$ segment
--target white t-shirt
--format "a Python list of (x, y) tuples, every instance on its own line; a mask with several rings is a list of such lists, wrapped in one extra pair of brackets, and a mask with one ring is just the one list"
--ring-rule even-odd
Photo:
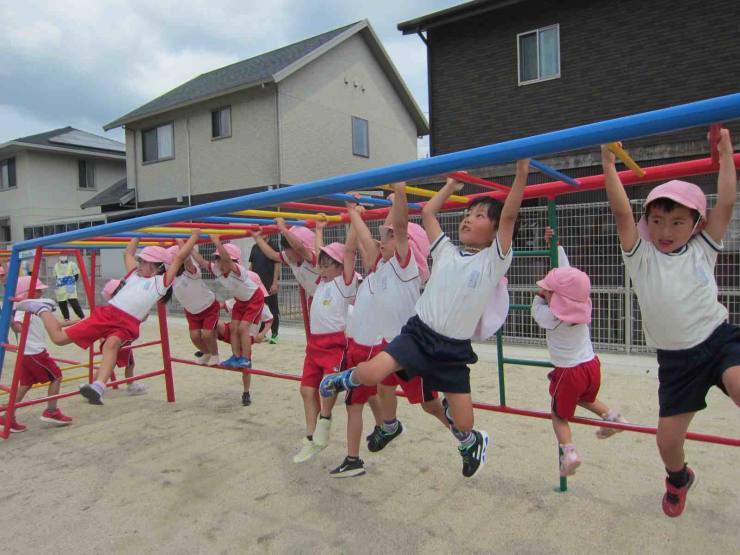
[(226, 276), (221, 272), (220, 265), (216, 263), (211, 263), (210, 266), (211, 271), (219, 282), (226, 290), (228, 295), (233, 297), (239, 301), (248, 301), (258, 289), (258, 285), (249, 278), (246, 268), (240, 264), (234, 263), (237, 268), (236, 272), (229, 272)]
[(345, 330), (348, 318), (348, 308), (353, 302), (357, 293), (358, 279), (354, 276), (350, 285), (345, 284), (344, 278), (341, 274), (331, 281), (320, 281), (314, 293), (310, 309), (310, 333), (315, 334), (323, 334), (341, 332)]
[[(35, 355), (43, 352), (47, 349), (46, 340), (46, 331), (43, 322), (39, 316), (31, 315), (26, 343), (24, 351), (24, 355)], [(14, 321), (22, 323), (24, 318), (25, 312), (19, 310), (15, 312)]]
[(491, 246), (475, 253), (467, 253), (456, 247), (446, 235), (441, 234), (431, 247), (433, 262), (432, 273), (424, 291), (416, 305), (416, 312), (424, 323), (438, 333), (450, 338), (464, 340), (472, 337), (493, 291), (510, 266), (512, 259), (512, 248), (504, 255), (501, 251), (497, 238)]
[(728, 311), (718, 300), (718, 288), (713, 274), (718, 253), (723, 249), (723, 245), (715, 243), (707, 233), (701, 232), (690, 239), (688, 243), (677, 252), (668, 254), (660, 252), (650, 241), (639, 239), (631, 252), (622, 252), (624, 263), (632, 280), (639, 302), (646, 341), (650, 346), (666, 350), (679, 350), (691, 348), (706, 340), (718, 326), (727, 320)]
[(173, 284), (173, 294), (182, 307), (191, 314), (198, 314), (202, 312), (212, 305), (216, 298), (214, 293), (203, 281), (200, 268), (196, 266), (195, 273), (191, 273), (186, 269), (181, 275), (176, 277)]
[(315, 291), (317, 287), (317, 282), (319, 279), (319, 271), (315, 265), (305, 261), (299, 264), (295, 264), (289, 259), (284, 251), (280, 251), (280, 257), (282, 262), (288, 265), (295, 277), (301, 287), (305, 290), (306, 294), (309, 298), (314, 296)]
[(169, 287), (165, 285), (165, 275), (158, 275), (148, 278), (141, 277), (136, 270), (125, 277), (125, 284), (109, 302), (109, 304), (127, 313), (142, 322), (148, 315), (153, 305), (166, 294)]
[(358, 288), (351, 320), (347, 328), (347, 335), (361, 345), (370, 346), (378, 345), (384, 340), (389, 342), (399, 334), (402, 326), (415, 314), (414, 307), (420, 296), (421, 281), (417, 264), (409, 248), (408, 257), (404, 266), (396, 254), (387, 261), (380, 259), (376, 264), (375, 270), (368, 275)]
[(546, 330), (546, 339), (551, 361), (557, 367), (570, 368), (591, 360), (595, 357), (590, 337), (590, 331), (587, 324), (569, 324), (558, 319), (551, 311), (545, 299), (539, 296), (535, 296), (532, 303), (531, 310), (532, 316), (539, 326)]
[(266, 303), (263, 307), (259, 323), (255, 323), (250, 325), (249, 333), (252, 338), (256, 337), (260, 330), (262, 323), (267, 322), (273, 320), (273, 315)]

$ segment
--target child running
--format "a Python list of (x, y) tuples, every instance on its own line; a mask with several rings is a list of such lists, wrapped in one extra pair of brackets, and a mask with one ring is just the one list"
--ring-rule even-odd
[[(261, 343), (265, 341), (266, 334), (273, 320), (273, 315), (266, 303), (263, 308), (259, 324), (253, 324), (250, 328), (250, 336), (253, 343)], [(219, 319), (217, 326), (218, 340), (230, 344), (231, 331), (230, 330), (230, 323)], [(228, 299), (223, 305), (225, 312), (230, 313), (236, 300), (232, 299)]]
[[(46, 348), (46, 334), (42, 320), (37, 315), (31, 315), (25, 347), (20, 369), (19, 386), (17, 392), (16, 402), (22, 401), (25, 396), (34, 384), (48, 383), (48, 396), (53, 396), (60, 393), (62, 378), (61, 370), (49, 354)], [(40, 421), (59, 426), (69, 425), (73, 419), (65, 414), (58, 408), (56, 399), (47, 401), (47, 408), (41, 413)], [(28, 298), (31, 281), (31, 276), (23, 276), (18, 278), (14, 300), (22, 301)], [(24, 310), (16, 310), (11, 326), (16, 333), (20, 333), (25, 314)], [(14, 417), (11, 423), (10, 432), (17, 433), (26, 431), (27, 426), (18, 422)], [(41, 299), (42, 293), (48, 287), (41, 281), (37, 279), (34, 299)]]
[(443, 232), (436, 215), (450, 195), (462, 189), (463, 183), (449, 178), (444, 186), (422, 209), (422, 220), (431, 244), (431, 252), (434, 263), (430, 279), (416, 306), (416, 315), (405, 324), (400, 333), (384, 350), (372, 359), (342, 373), (326, 376), (321, 385), (321, 395), (327, 396), (362, 385), (377, 385), (389, 375), (403, 369), (408, 377), (421, 376), (426, 386), (432, 390), (443, 392), (448, 401), (454, 434), (459, 441), (459, 451), (463, 461), (462, 472), (465, 477), (472, 477), (485, 465), (489, 438), (486, 432), (473, 429), (474, 418), (470, 388), (469, 365), (478, 360), (472, 348), (471, 339), (484, 312), (489, 298), (510, 266), (512, 258), (512, 237), (528, 174), (528, 160), (518, 161), (513, 185), (500, 212), (497, 203), (484, 197), (471, 203), (459, 227), (459, 236), (464, 248), (457, 248)]
[(652, 189), (645, 202), (645, 214), (636, 226), (628, 198), (616, 170), (614, 154), (604, 145), (601, 149), (607, 193), (615, 219), (625, 266), (632, 280), (640, 307), (646, 342), (656, 348), (659, 367), (659, 418), (656, 438), (659, 451), (667, 474), (661, 508), (668, 517), (680, 516), (685, 508), (687, 493), (696, 480), (694, 471), (686, 465), (683, 447), (687, 431), (696, 412), (706, 408), (706, 396), (711, 386), (717, 386), (740, 407), (740, 328), (728, 323), (728, 311), (718, 300), (718, 289), (714, 275), (716, 260), (723, 247), (722, 241), (732, 218), (736, 196), (737, 179), (729, 130), (722, 129), (717, 147), (719, 153), (718, 194), (716, 206), (708, 214), (706, 197), (698, 186), (684, 181), (673, 180)]
[[(81, 386), (80, 392), (91, 404), (102, 405), (106, 384), (112, 375), (120, 348), (129, 344), (138, 338), (140, 325), (156, 302), (168, 302), (171, 295), (171, 286), (177, 273), (199, 238), (199, 230), (194, 230), (192, 235), (177, 255), (172, 260), (163, 247), (149, 246), (137, 254), (138, 239), (134, 238), (128, 244), (124, 254), (124, 262), (128, 272), (124, 279), (125, 284), (108, 304), (94, 309), (89, 317), (64, 329), (51, 313), (56, 303), (48, 299), (25, 300), (18, 303), (17, 308), (35, 313), (41, 318), (52, 342), (61, 346), (74, 343), (84, 350), (99, 339), (103, 339), (102, 360), (94, 383)], [(165, 269), (165, 263), (170, 263), (169, 269)]]
[[(576, 406), (580, 406), (596, 414), (606, 421), (627, 423), (621, 414), (612, 410), (597, 398), (601, 379), (599, 358), (594, 354), (588, 325), (591, 321), (592, 305), (590, 297), (591, 286), (589, 276), (580, 270), (570, 266), (564, 249), (558, 245), (558, 267), (553, 269), (541, 280), (536, 283), (540, 289), (532, 301), (531, 314), (538, 325), (546, 330), (546, 342), (554, 369), (548, 375), (550, 385), (552, 425), (560, 446), (560, 476), (572, 476), (581, 463), (581, 458), (573, 442), (569, 422), (575, 414)], [(604, 439), (622, 430), (603, 427), (596, 432), (597, 438)], [(545, 235), (547, 241), (552, 240), (552, 230), (548, 228)]]

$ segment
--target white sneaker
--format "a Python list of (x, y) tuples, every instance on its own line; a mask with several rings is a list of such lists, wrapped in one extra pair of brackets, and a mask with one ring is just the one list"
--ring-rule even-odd
[(195, 362), (198, 364), (207, 365), (209, 362), (210, 358), (210, 354), (206, 353), (203, 354), (195, 357)]
[(131, 396), (141, 395), (147, 393), (147, 389), (145, 385), (137, 382), (132, 383), (128, 384), (126, 393)]
[(302, 441), (302, 446), (300, 452), (293, 457), (293, 463), (301, 463), (307, 461), (319, 452), (322, 449), (313, 442), (306, 437), (304, 437)]
[(573, 444), (567, 444), (562, 447), (562, 453), (560, 456), (560, 475), (564, 477), (574, 475), (576, 470), (581, 465), (581, 458)]
[(210, 366), (220, 366), (221, 363), (220, 358), (218, 354), (214, 354), (209, 356), (209, 360), (208, 361), (204, 363)]
[[(614, 428), (600, 427), (596, 432), (597, 438), (601, 439), (605, 439), (610, 437), (615, 434), (623, 431), (624, 430)], [(602, 419), (609, 422), (628, 423), (628, 422), (619, 412), (613, 411), (609, 411), (607, 414), (602, 416)]]
[(331, 419), (327, 419), (319, 417), (317, 423), (313, 436), (313, 440), (316, 445), (322, 449), (326, 447), (328, 444), (330, 434), (331, 424)]

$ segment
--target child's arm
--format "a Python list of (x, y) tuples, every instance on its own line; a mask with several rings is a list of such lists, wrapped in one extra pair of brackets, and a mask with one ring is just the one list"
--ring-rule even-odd
[(733, 215), (737, 189), (737, 178), (733, 155), (733, 147), (728, 129), (721, 129), (718, 146), (720, 170), (718, 176), (718, 184), (717, 188), (718, 194), (716, 205), (708, 214), (705, 230), (715, 242), (720, 243), (724, 237)]
[(448, 177), (446, 183), (434, 197), (425, 204), (422, 210), (422, 222), (428, 237), (432, 244), (437, 240), (442, 233), (442, 229), (436, 217), (436, 215), (450, 196), (463, 188), (464, 184), (461, 182)]
[(252, 237), (257, 245), (266, 257), (273, 261), (277, 262), (281, 262), (280, 254), (272, 248), (262, 235), (260, 231), (252, 232)]
[(542, 290), (540, 290), (533, 300), (531, 306), (531, 314), (536, 323), (541, 327), (545, 329), (554, 329), (562, 322), (553, 315), (549, 307), (547, 300), (544, 295), (547, 293)]
[(408, 229), (408, 209), (407, 196), (405, 188), (406, 183), (394, 183), (394, 190), (393, 203), (390, 212), (390, 218), (394, 233), (396, 244), (396, 251), (401, 260), (405, 261), (408, 255), (409, 250), (407, 229)]
[[(279, 217), (275, 219), (277, 227), (294, 250), (299, 253), (303, 260), (312, 264), (314, 263), (313, 256), (309, 249), (305, 247), (303, 243), (293, 235), (287, 227), (283, 218)], [(317, 257), (319, 251), (316, 251)]]
[(343, 270), (344, 284), (351, 284), (354, 278), (355, 272), (355, 251), (357, 247), (357, 234), (354, 225), (350, 225), (344, 251)]
[(17, 334), (21, 333), (22, 327), (22, 322), (21, 322), (14, 320), (11, 323), (11, 329)]
[(181, 247), (166, 272), (166, 284), (172, 284), (179, 270), (187, 258), (191, 255), (192, 251), (200, 236), (200, 229), (194, 228), (190, 237)]
[(323, 231), (327, 224), (327, 220), (316, 220), (315, 233), (314, 241), (316, 256), (319, 257), (321, 249), (324, 245), (323, 238)]
[(529, 159), (517, 160), (515, 179), (505, 201), (501, 213), (496, 236), (501, 250), (501, 255), (508, 254), (512, 244), (513, 234), (519, 210), (527, 182), (529, 170)]
[(264, 324), (264, 325), (263, 329), (256, 335), (255, 339), (255, 343), (262, 343), (264, 340), (266, 336), (267, 331), (272, 328), (271, 327), (272, 323), (273, 320), (269, 320), (261, 322)]
[(234, 272), (237, 270), (236, 266), (232, 260), (230, 256), (224, 247), (221, 241), (219, 236), (215, 235), (210, 235), (211, 240), (216, 247), (218, 253), (221, 260), (227, 261), (227, 273)]
[[(196, 248), (192, 248), (191, 255), (196, 262), (201, 268), (206, 270), (210, 268), (210, 262), (205, 259), (199, 252)], [(178, 244), (182, 250), (182, 246), (183, 248), (184, 243), (181, 244), (181, 240), (179, 239)]]
[(632, 210), (626, 193), (616, 170), (616, 159), (614, 153), (605, 145), (601, 145), (602, 164), (605, 178), (605, 187), (610, 205), (616, 220), (616, 224), (621, 247), (623, 251), (629, 252), (633, 249), (639, 238)]
[(134, 237), (128, 243), (126, 248), (124, 252), (124, 263), (128, 274), (138, 268), (138, 264), (136, 258), (136, 252), (140, 238)]
[(351, 223), (351, 232), (355, 232), (359, 245), (363, 266), (366, 272), (370, 271), (377, 260), (379, 255), (379, 249), (368, 228), (361, 216), (361, 212), (357, 206), (348, 206), (348, 211)]

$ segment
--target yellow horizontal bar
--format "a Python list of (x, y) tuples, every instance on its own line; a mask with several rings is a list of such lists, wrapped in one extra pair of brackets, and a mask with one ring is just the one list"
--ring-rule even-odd
[(342, 217), (337, 215), (324, 215), (313, 213), (304, 213), (294, 212), (276, 211), (250, 209), (233, 213), (242, 216), (258, 217), (275, 218), (279, 217), (292, 219), (313, 220), (322, 220), (340, 222), (342, 221)]
[[(71, 246), (91, 247), (92, 248), (97, 245), (100, 246), (118, 246), (125, 247), (127, 242), (105, 241), (72, 241), (64, 244)], [(146, 241), (138, 243), (141, 246), (160, 246), (168, 243), (172, 243), (172, 241), (164, 238), (159, 241)]]
[[(85, 374), (81, 374), (73, 376), (69, 376), (62, 378), (61, 383), (78, 380), (83, 379), (88, 379), (89, 375), (88, 373), (83, 373)], [(32, 389), (34, 389), (48, 386), (49, 382), (43, 383), (38, 383), (31, 386)], [(9, 395), (9, 392), (3, 390), (0, 391), (0, 395)]]
[[(89, 367), (89, 363), (85, 362), (87, 363), (83, 363), (62, 367), (59, 369), (63, 372), (65, 372), (74, 369), (85, 367)], [(94, 361), (93, 364), (94, 366), (100, 363), (100, 361)]]
[[(180, 228), (168, 227), (151, 227), (147, 228), (143, 228), (136, 231), (147, 233), (156, 233), (161, 234), (170, 233), (183, 234), (192, 233), (194, 228), (190, 228), (184, 227)], [(198, 228), (201, 233), (219, 235), (247, 235), (251, 232), (247, 230), (235, 229), (212, 229), (208, 228), (200, 229)]]
[[(411, 194), (430, 198), (435, 196), (438, 192), (411, 186), (404, 186), (407, 193)], [(447, 200), (460, 203), (466, 203), (470, 202), (469, 198), (464, 196), (456, 195), (450, 195)], [(385, 185), (380, 187), (382, 189), (393, 191), (393, 186), (389, 185)]]
[(645, 177), (645, 172), (631, 157), (618, 143), (612, 142), (607, 145), (608, 149), (612, 152), (631, 170), (639, 177)]

